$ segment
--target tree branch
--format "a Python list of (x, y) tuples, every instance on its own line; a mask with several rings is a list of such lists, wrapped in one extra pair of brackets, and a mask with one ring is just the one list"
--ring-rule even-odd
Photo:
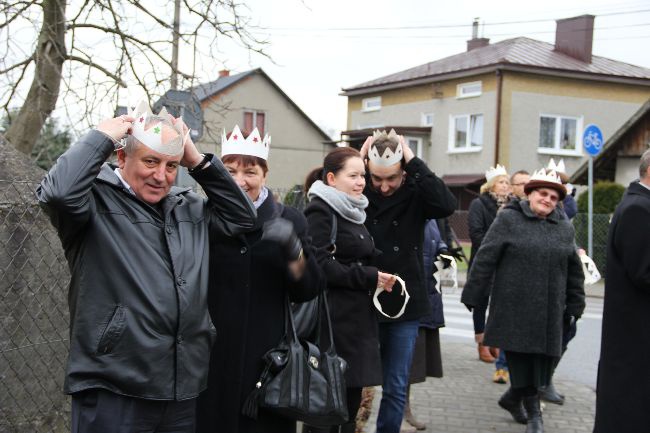
[(75, 61), (85, 64), (90, 67), (97, 69), (102, 72), (107, 76), (111, 78), (117, 82), (120, 86), (126, 88), (127, 86), (125, 82), (119, 77), (112, 73), (102, 66), (95, 63), (88, 59), (85, 59), (77, 56), (69, 55), (66, 58), (66, 60)]

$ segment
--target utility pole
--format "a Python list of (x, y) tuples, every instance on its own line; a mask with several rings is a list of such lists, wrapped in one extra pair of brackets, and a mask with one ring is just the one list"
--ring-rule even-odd
[(171, 82), (171, 89), (175, 91), (178, 87), (178, 79), (177, 75), (178, 67), (179, 43), (180, 23), (180, 0), (175, 0), (174, 11), (173, 31), (172, 52), (172, 58), (171, 63), (172, 67)]

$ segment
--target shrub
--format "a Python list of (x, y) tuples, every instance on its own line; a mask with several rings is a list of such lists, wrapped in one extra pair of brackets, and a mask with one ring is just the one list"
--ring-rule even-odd
[[(594, 185), (593, 198), (593, 214), (608, 214), (613, 213), (616, 207), (622, 198), (625, 190), (625, 187), (617, 183), (608, 181), (599, 181)], [(588, 191), (584, 191), (578, 198), (578, 212), (588, 212)]]

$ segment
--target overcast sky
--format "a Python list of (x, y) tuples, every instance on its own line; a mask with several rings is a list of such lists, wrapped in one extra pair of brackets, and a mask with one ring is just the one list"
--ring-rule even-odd
[(519, 36), (524, 36), (552, 43), (555, 37), (555, 19), (587, 14), (596, 15), (593, 54), (645, 67), (650, 68), (650, 1), (572, 0), (546, 0), (542, 2), (467, 0), (438, 1), (406, 0), (397, 1), (383, 0), (246, 0), (254, 23), (261, 27), (254, 32), (269, 41), (268, 52), (274, 62), (257, 55), (248, 55), (239, 50), (230, 50), (224, 45), (224, 67), (236, 73), (260, 67), (318, 124), (330, 134), (346, 128), (346, 98), (339, 95), (341, 89), (392, 73), (466, 51), (466, 42), (471, 36), (471, 23), (478, 16), (481, 24), (479, 36), (490, 38), (491, 43)]

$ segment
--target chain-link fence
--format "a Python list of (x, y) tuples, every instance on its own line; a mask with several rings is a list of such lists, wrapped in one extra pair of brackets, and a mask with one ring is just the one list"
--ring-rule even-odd
[(67, 287), (69, 279), (68, 269), (57, 234), (38, 205), (34, 195), (36, 183), (0, 180), (0, 432), (69, 432), (69, 399), (62, 393), (65, 361), (67, 356), (68, 333)]

